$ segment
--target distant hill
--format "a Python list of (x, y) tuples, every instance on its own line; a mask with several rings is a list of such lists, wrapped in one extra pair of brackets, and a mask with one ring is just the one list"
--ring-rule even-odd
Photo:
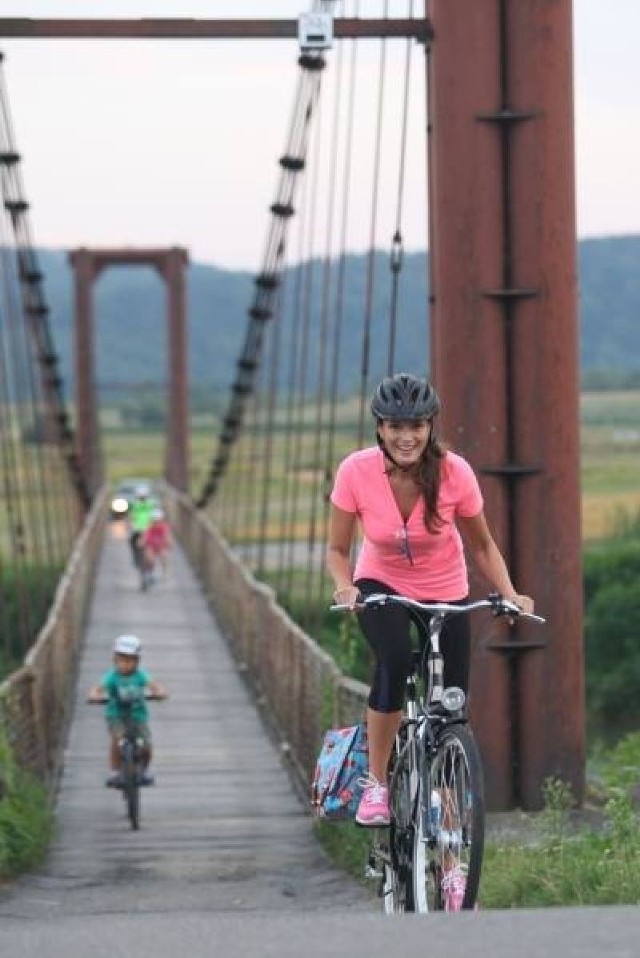
[[(627, 370), (640, 367), (640, 235), (584, 240), (579, 245), (581, 337), (580, 352), (583, 371), (595, 368)], [(107, 270), (95, 286), (96, 330), (98, 351), (97, 374), (100, 382), (134, 383), (164, 380), (166, 363), (165, 299), (163, 282), (151, 268), (120, 268)], [(235, 362), (244, 338), (247, 310), (253, 298), (253, 274), (194, 263), (190, 266), (188, 278), (190, 375), (192, 384), (226, 389), (235, 374)], [(416, 366), (416, 344), (428, 340), (426, 254), (406, 255), (401, 276), (398, 315), (402, 334), (398, 337), (396, 369)], [(39, 257), (46, 279), (45, 292), (50, 305), (53, 335), (60, 355), (68, 396), (73, 394), (71, 315), (73, 297), (72, 276), (65, 251), (39, 250)], [(345, 262), (345, 295), (341, 393), (353, 389), (359, 368), (366, 286), (367, 255), (350, 255)], [(371, 370), (374, 377), (385, 369), (391, 281), (388, 254), (377, 253), (371, 338)], [(322, 264), (314, 263), (311, 293), (311, 342), (317, 342), (324, 277)], [(293, 269), (285, 288), (292, 301), (296, 277)], [(283, 323), (283, 334), (290, 337), (290, 323)], [(335, 268), (330, 282), (335, 286)]]

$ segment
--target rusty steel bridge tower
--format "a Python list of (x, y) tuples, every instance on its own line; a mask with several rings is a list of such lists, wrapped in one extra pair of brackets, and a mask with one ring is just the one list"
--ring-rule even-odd
[(445, 433), (480, 473), (489, 518), (518, 590), (533, 595), (548, 624), (544, 629), (523, 625), (504, 630), (474, 655), (471, 711), (482, 747), (490, 804), (495, 808), (540, 806), (543, 779), (556, 775), (569, 782), (579, 800), (584, 787), (584, 731), (578, 337), (572, 74), (572, 6), (570, 0), (476, 0), (463, 10), (450, 0), (429, 0), (430, 21), (434, 36), (428, 57), (431, 326), (432, 373), (444, 396)]
[(82, 466), (91, 490), (95, 492), (104, 479), (100, 449), (95, 374), (93, 298), (93, 284), (104, 269), (114, 265), (152, 265), (164, 280), (167, 292), (169, 394), (167, 400), (167, 438), (165, 452), (165, 475), (168, 482), (183, 491), (187, 489), (189, 448), (186, 309), (185, 302), (185, 271), (188, 261), (186, 250), (175, 247), (168, 249), (78, 249), (71, 252), (69, 258), (75, 275), (75, 365), (77, 420), (77, 433)]

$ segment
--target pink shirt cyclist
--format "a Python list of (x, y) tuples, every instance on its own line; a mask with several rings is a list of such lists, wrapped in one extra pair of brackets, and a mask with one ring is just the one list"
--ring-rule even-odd
[[(339, 467), (332, 496), (327, 566), (335, 584), (334, 601), (355, 607), (359, 594), (392, 590), (425, 600), (464, 600), (468, 591), (463, 539), (480, 573), (492, 588), (530, 612), (534, 601), (516, 591), (486, 521), (480, 491), (471, 467), (463, 458), (445, 450), (437, 438), (434, 423), (441, 405), (434, 387), (424, 379), (404, 373), (385, 378), (375, 390), (371, 404), (378, 447), (351, 454)], [(375, 671), (368, 704), (369, 777), (355, 818), (359, 824), (378, 827), (389, 823), (387, 772), (392, 746), (401, 720), (404, 690), (411, 659), (411, 648), (408, 613), (398, 605), (358, 612), (358, 622), (375, 656)], [(450, 618), (441, 636), (445, 685), (458, 684), (467, 692), (470, 642), (467, 615)], [(360, 525), (365, 537), (354, 568), (351, 564), (351, 552)]]
[(422, 500), (418, 498), (406, 519), (401, 513), (390, 482), (384, 453), (378, 446), (351, 453), (338, 467), (331, 499), (332, 504), (345, 512), (358, 515), (364, 537), (353, 574), (354, 581), (362, 578), (383, 581), (397, 592), (418, 599), (437, 596), (441, 600), (459, 600), (468, 593), (468, 578), (461, 536), (455, 524), (456, 519), (476, 516), (483, 508), (483, 499), (473, 470), (463, 458), (447, 451), (442, 462), (438, 509), (443, 524), (433, 533), (424, 524)]

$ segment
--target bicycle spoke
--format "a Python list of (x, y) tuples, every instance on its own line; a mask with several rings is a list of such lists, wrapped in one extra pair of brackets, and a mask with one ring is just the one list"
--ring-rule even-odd
[[(414, 848), (414, 891), (417, 911), (469, 909), (473, 907), (477, 896), (484, 842), (484, 810), (481, 765), (474, 739), (465, 727), (459, 726), (445, 731), (431, 766), (429, 779), (425, 778), (418, 809), (416, 840)], [(444, 888), (449, 888), (449, 894), (444, 894)]]

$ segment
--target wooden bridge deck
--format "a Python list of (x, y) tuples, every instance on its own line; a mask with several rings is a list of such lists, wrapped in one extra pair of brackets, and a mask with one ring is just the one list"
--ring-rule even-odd
[[(0, 893), (0, 916), (80, 915), (105, 913), (260, 910), (283, 911), (316, 909), (330, 905), (371, 911), (376, 906), (359, 887), (330, 866), (313, 835), (311, 821), (283, 765), (276, 746), (265, 729), (196, 582), (179, 550), (174, 550), (167, 576), (146, 593), (140, 592), (121, 524), (113, 523), (106, 534), (79, 672), (75, 706), (57, 809), (57, 836), (44, 867)], [(121, 632), (133, 632), (142, 639), (144, 666), (170, 690), (170, 700), (151, 703), (157, 785), (142, 791), (142, 829), (136, 833), (129, 829), (119, 792), (103, 787), (107, 770), (107, 737), (101, 708), (85, 704), (86, 692), (109, 665), (114, 638)]]

